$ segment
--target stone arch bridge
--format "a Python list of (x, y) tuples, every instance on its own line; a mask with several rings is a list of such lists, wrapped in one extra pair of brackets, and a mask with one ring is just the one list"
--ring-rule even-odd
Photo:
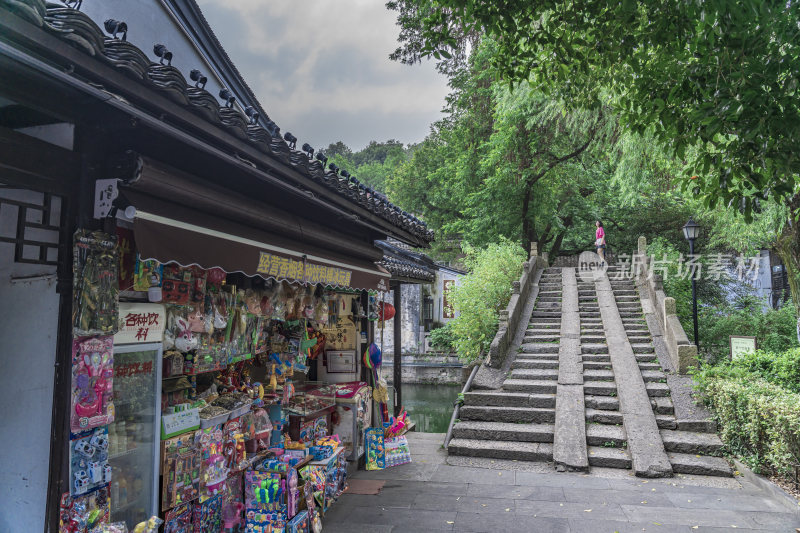
[(512, 300), (502, 314), (499, 330), (485, 362), (481, 365), (461, 406), (446, 449), (453, 455), (552, 463), (557, 470), (588, 471), (592, 466), (628, 469), (639, 477), (670, 477), (677, 473), (732, 476), (731, 468), (721, 456), (723, 446), (707, 413), (691, 400), (691, 379), (685, 373), (698, 357), (675, 315), (674, 300), (665, 296), (658, 280), (647, 276), (646, 240), (641, 236), (630, 270), (612, 266), (605, 270), (584, 266), (549, 267), (546, 256), (537, 254), (534, 244), (521, 279), (514, 283)]

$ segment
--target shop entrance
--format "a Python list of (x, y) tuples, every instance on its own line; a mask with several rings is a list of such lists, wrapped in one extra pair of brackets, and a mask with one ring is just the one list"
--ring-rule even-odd
[(0, 449), (0, 531), (43, 531), (44, 526), (49, 470), (54, 370), (56, 355), (59, 297), (56, 291), (59, 238), (63, 203), (59, 196), (8, 186), (0, 182), (0, 338), (2, 342), (2, 371), (0, 377), (0, 439), (7, 444)]

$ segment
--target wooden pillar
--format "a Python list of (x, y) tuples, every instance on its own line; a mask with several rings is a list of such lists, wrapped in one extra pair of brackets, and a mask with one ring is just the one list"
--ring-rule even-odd
[(394, 325), (394, 344), (393, 377), (395, 393), (393, 413), (398, 417), (402, 404), (402, 362), (401, 358), (402, 350), (401, 296), (401, 290), (402, 284), (399, 283), (394, 286), (394, 301), (395, 313), (393, 325)]

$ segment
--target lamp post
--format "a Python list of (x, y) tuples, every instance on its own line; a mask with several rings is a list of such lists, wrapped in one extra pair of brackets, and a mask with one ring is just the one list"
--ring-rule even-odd
[[(689, 244), (690, 255), (694, 257), (694, 242), (699, 237), (700, 231), (700, 225), (695, 222), (691, 216), (689, 220), (683, 227), (683, 233)], [(699, 343), (698, 320), (697, 306), (696, 281), (694, 274), (691, 281), (692, 289), (693, 313), (694, 339), (699, 353)]]

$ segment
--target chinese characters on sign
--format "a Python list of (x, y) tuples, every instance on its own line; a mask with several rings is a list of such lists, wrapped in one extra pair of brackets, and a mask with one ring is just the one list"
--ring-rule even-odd
[[(685, 256), (681, 253), (678, 258), (670, 259), (665, 254), (660, 259), (653, 255), (648, 259), (647, 272), (648, 280), (657, 274), (664, 279), (674, 276), (680, 279), (719, 281), (726, 277), (735, 278), (739, 281), (755, 282), (758, 278), (761, 260), (760, 256), (748, 257), (719, 254), (714, 254), (703, 256), (697, 254)], [(616, 278), (632, 278), (637, 271), (641, 271), (645, 268), (640, 255), (618, 254), (617, 261), (621, 268), (615, 273)]]
[(745, 354), (755, 352), (757, 348), (756, 338), (751, 336), (730, 336), (731, 359), (734, 360)]
[(342, 286), (350, 286), (352, 271), (294, 260), (281, 256), (261, 252), (257, 272), (262, 274), (280, 279), (288, 279), (307, 282), (309, 283)]
[(119, 331), (114, 337), (115, 344), (124, 344), (154, 342), (159, 342), (163, 340), (166, 318), (164, 306), (156, 304), (128, 303), (122, 302), (120, 306), (119, 323)]

